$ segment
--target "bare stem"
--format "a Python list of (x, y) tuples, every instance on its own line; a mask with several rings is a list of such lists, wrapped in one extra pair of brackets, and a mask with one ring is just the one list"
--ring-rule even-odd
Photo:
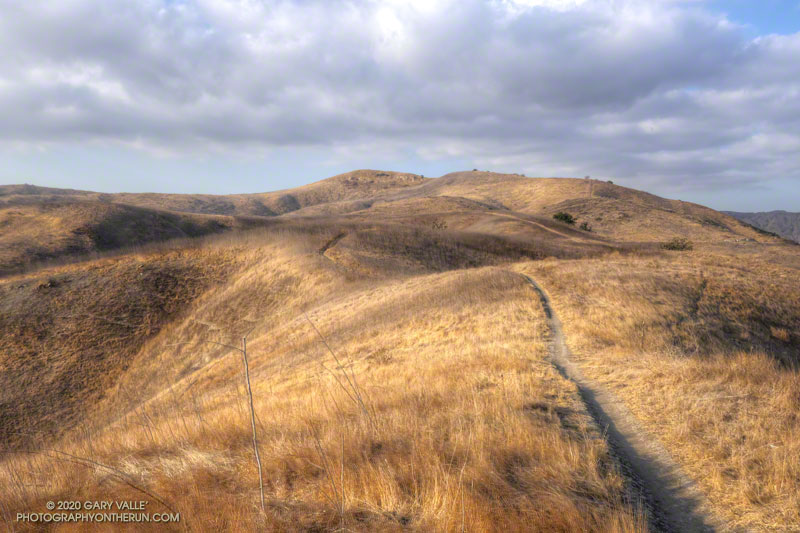
[(265, 513), (265, 507), (262, 468), (259, 454), (256, 429), (255, 415), (253, 399), (249, 374), (249, 367), (247, 357), (246, 336), (242, 338), (242, 348), (241, 350), (243, 357), (248, 395), (253, 437), (253, 446), (255, 458), (257, 464), (259, 481), (260, 495), (260, 500), (262, 513)]

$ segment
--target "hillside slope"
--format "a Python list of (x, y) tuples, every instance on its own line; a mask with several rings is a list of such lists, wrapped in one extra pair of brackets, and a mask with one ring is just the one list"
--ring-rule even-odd
[(57, 268), (39, 274), (7, 278), (0, 286), (0, 384), (0, 442), (5, 449), (26, 445), (61, 434), (66, 430), (87, 422), (93, 406), (103, 398), (133, 361), (136, 352), (211, 284), (223, 280), (230, 259), (220, 255), (194, 258), (185, 250), (127, 255)]
[(800, 243), (800, 213), (796, 213), (778, 210), (779, 211), (759, 212), (748, 213), (742, 212), (732, 212), (726, 211), (725, 213), (765, 231), (771, 232), (796, 242)]
[[(547, 362), (545, 314), (520, 271), (538, 280), (552, 296), (573, 352), (589, 363), (584, 370), (616, 392), (694, 477), (726, 524), (762, 531), (789, 531), (800, 522), (797, 399), (796, 361), (800, 360), (797, 276), (800, 265), (795, 247), (731, 242), (729, 250), (678, 253), (650, 250), (597, 251), (592, 243), (542, 235), (527, 242), (508, 236), (330, 219), (288, 220), (271, 228), (173, 244), (169, 249), (146, 251), (54, 267), (0, 280), (3, 326), (1, 365), (4, 445), (67, 452), (73, 463), (47, 451), (7, 456), (0, 461), (0, 482), (15, 487), (6, 503), (11, 511), (40, 507), (60, 494), (83, 499), (140, 497), (129, 484), (144, 488), (184, 515), (190, 525), (237, 531), (290, 531), (348, 529), (355, 531), (461, 531), (462, 523), (491, 531), (613, 531), (647, 531), (635, 502), (626, 499), (625, 481), (574, 388)], [(240, 354), (232, 349), (246, 332), (268, 507), (261, 516)], [(83, 462), (83, 457), (115, 469), (116, 477)]]
[(558, 211), (566, 211), (575, 216), (579, 222), (586, 221), (599, 234), (626, 241), (656, 241), (678, 236), (684, 236), (699, 241), (715, 242), (740, 239), (765, 240), (762, 235), (731, 217), (703, 206), (677, 200), (669, 200), (644, 192), (596, 180), (561, 178), (529, 178), (513, 175), (484, 172), (460, 172), (446, 175), (421, 187), (428, 194), (460, 196), (510, 210), (550, 217)]
[(663, 198), (644, 192), (596, 180), (561, 178), (530, 178), (512, 174), (471, 171), (453, 173), (396, 191), (388, 190), (372, 196), (366, 194), (357, 199), (316, 204), (291, 212), (288, 216), (361, 215), (366, 219), (374, 215), (412, 218), (414, 213), (425, 213), (428, 219), (438, 213), (449, 219), (459, 211), (473, 214), (477, 211), (538, 216), (550, 220), (556, 212), (565, 211), (573, 215), (579, 223), (586, 222), (597, 235), (623, 241), (646, 242), (663, 241), (680, 235), (699, 242), (753, 241), (770, 242), (774, 240), (730, 216), (696, 204)]
[[(567, 345), (584, 374), (623, 404), (694, 482), (723, 531), (795, 532), (800, 524), (800, 328), (799, 248), (709, 209), (599, 182), (466, 172), (429, 180), (410, 177), (405, 187), (337, 177), (306, 198), (307, 206), (278, 215), (250, 219), (152, 210), (69, 192), (50, 195), (82, 197), (62, 202), (17, 192), (2, 210), (18, 210), (6, 224), (16, 246), (111, 220), (112, 236), (183, 224), (230, 220), (223, 233), (89, 256), (0, 275), (0, 441), (7, 453), (0, 455), (1, 519), (40, 509), (50, 500), (147, 499), (150, 511), (180, 511), (183, 521), (150, 530), (289, 531), (527, 531), (643, 533), (660, 527), (636, 496), (635, 484), (581, 392), (553, 366), (551, 321), (525, 275), (548, 293)], [(238, 350), (245, 335), (265, 502), (262, 510), (242, 354)], [(664, 251), (658, 243), (677, 234), (696, 241), (694, 250)], [(591, 232), (552, 219), (562, 209), (595, 226)], [(122, 525), (130, 531), (148, 530), (144, 524)]]
[[(658, 243), (680, 236), (699, 243), (754, 242), (775, 243), (779, 240), (725, 214), (694, 204), (673, 200), (595, 180), (556, 178), (528, 178), (517, 175), (485, 172), (457, 172), (434, 179), (404, 173), (358, 170), (293, 189), (268, 193), (223, 196), (140, 193), (108, 194), (22, 185), (0, 186), (0, 272), (13, 270), (44, 259), (180, 237), (202, 235), (236, 227), (260, 226), (284, 217), (295, 218), (343, 217), (349, 220), (365, 222), (382, 220), (415, 226), (442, 227), (480, 233), (514, 235), (522, 239), (537, 238), (544, 232), (552, 239), (593, 243), (601, 249), (615, 242)], [(565, 211), (577, 218), (574, 227), (553, 220), (554, 213)], [(592, 231), (580, 231), (576, 226), (583, 225)]]
[[(477, 246), (454, 235), (389, 226), (350, 225), (323, 228), (303, 224), (215, 239), (185, 249), (119, 256), (7, 278), (0, 283), (14, 335), (0, 349), (3, 367), (14, 368), (3, 399), (6, 445), (43, 446), (31, 463), (29, 452), (0, 458), (0, 483), (24, 476), (3, 501), (9, 512), (40, 507), (57, 493), (82, 498), (141, 498), (131, 486), (142, 487), (181, 514), (192, 529), (291, 531), (458, 531), (467, 526), (484, 531), (530, 531), (530, 523), (545, 531), (646, 531), (634, 502), (625, 501), (625, 483), (573, 387), (546, 362), (544, 315), (522, 277), (493, 266), (521, 258), (517, 246), (500, 240)], [(261, 515), (249, 430), (242, 408), (241, 356), (227, 347), (249, 330), (248, 347), (268, 505)], [(41, 324), (57, 319), (59, 328), (30, 329), (30, 315)], [(71, 322), (64, 309), (85, 309), (87, 316)], [(159, 312), (159, 294), (175, 308), (171, 313)], [(154, 292), (151, 278), (175, 281)], [(116, 470), (86, 468), (83, 457)], [(53, 349), (63, 337), (72, 340), (66, 350)], [(187, 294), (171, 294), (170, 287), (194, 288)], [(58, 419), (63, 421), (60, 434), (51, 432)], [(150, 496), (152, 511), (164, 509)], [(29, 346), (24, 358), (18, 358), (21, 346)]]
[(39, 262), (53, 259), (140, 245), (177, 238), (194, 237), (220, 232), (236, 227), (248, 227), (258, 224), (258, 220), (239, 217), (198, 215), (160, 211), (121, 204), (87, 200), (65, 202), (42, 201), (19, 204), (0, 205), (0, 274), (17, 271)]

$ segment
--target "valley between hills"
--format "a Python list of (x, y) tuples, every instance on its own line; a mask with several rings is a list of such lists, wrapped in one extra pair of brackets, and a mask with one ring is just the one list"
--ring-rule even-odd
[(800, 245), (709, 208), (590, 179), (538, 178), (478, 171), (453, 173), (440, 177), (360, 169), (288, 191), (235, 195), (101, 193), (20, 185), (0, 185), (0, 515), (10, 531), (84, 531), (86, 523), (19, 523), (17, 513), (43, 512), (49, 500), (147, 500), (149, 511), (180, 513), (181, 521), (167, 524), (94, 524), (97, 531), (491, 531), (514, 532), (799, 531), (800, 515)]

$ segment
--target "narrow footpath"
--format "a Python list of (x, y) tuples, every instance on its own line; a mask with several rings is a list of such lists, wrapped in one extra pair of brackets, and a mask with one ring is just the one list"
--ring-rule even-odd
[(552, 362), (562, 376), (575, 383), (587, 410), (606, 436), (611, 452), (628, 481), (630, 497), (633, 502), (642, 502), (647, 513), (650, 529), (655, 532), (672, 533), (712, 532), (717, 531), (703, 496), (693, 481), (685, 475), (659, 442), (642, 428), (637, 420), (619, 400), (597, 383), (585, 377), (573, 359), (566, 344), (561, 322), (554, 312), (547, 294), (532, 278), (522, 275), (537, 293), (547, 318), (550, 332), (549, 350)]

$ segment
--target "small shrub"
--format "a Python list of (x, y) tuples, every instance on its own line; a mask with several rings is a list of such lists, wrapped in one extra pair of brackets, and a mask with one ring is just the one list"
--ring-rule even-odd
[(676, 237), (668, 241), (661, 244), (661, 248), (667, 250), (684, 251), (693, 249), (693, 243), (687, 239), (682, 237)]
[(615, 183), (611, 180), (607, 180), (607, 183), (611, 184)]
[(580, 229), (591, 233), (592, 229), (588, 222), (585, 221), (581, 223), (580, 228)]
[(575, 224), (575, 218), (570, 214), (562, 211), (557, 213), (552, 217), (556, 220), (563, 222), (567, 224)]
[(53, 277), (50, 277), (47, 282), (43, 282), (41, 283), (37, 286), (37, 290), (42, 290), (57, 287), (61, 284), (60, 283), (58, 279)]
[(436, 218), (431, 221), (431, 228), (435, 230), (443, 230), (447, 228), (447, 223), (444, 219)]

